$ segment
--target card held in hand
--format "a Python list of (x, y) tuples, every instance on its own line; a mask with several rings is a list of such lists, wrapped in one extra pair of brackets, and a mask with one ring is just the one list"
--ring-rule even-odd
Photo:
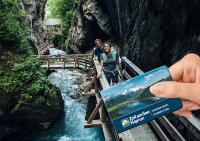
[(181, 100), (177, 98), (164, 98), (158, 97), (150, 93), (149, 87), (158, 82), (165, 81), (172, 81), (170, 73), (166, 65), (158, 68), (138, 76), (123, 82), (119, 84), (109, 88), (101, 91), (101, 95), (111, 119), (115, 128), (118, 133), (122, 132), (160, 117), (180, 109), (182, 106)]

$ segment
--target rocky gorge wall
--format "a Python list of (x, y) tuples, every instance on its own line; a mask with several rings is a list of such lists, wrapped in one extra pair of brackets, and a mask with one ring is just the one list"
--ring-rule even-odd
[[(26, 11), (27, 15), (26, 21), (28, 25), (27, 30), (29, 33), (29, 37), (28, 37), (33, 46), (37, 47), (38, 46), (42, 43), (43, 43), (44, 33), (43, 25), (43, 21), (45, 14), (44, 9), (45, 11), (45, 7), (47, 0), (21, 0), (21, 3), (24, 10)], [(33, 48), (34, 50), (36, 49), (34, 48)]]
[(34, 49), (43, 42), (43, 36), (42, 21), (44, 17), (44, 9), (46, 0), (16, 0), (12, 1), (8, 0), (0, 0), (0, 140), (21, 140), (17, 138), (33, 131), (41, 131), (51, 127), (56, 120), (63, 114), (63, 102), (60, 90), (48, 81), (44, 70), (40, 68), (40, 63), (38, 59), (32, 56)]
[[(91, 42), (89, 46), (89, 40), (83, 41), (84, 38), (89, 39), (92, 41), (96, 38), (101, 38), (105, 40), (104, 35), (106, 32), (107, 37), (112, 39), (121, 49), (121, 54), (126, 56), (145, 71), (149, 70), (158, 66), (165, 64), (169, 66), (178, 60), (188, 52), (192, 52), (200, 54), (199, 48), (200, 42), (200, 38), (199, 34), (200, 30), (200, 1), (196, 0), (81, 0), (81, 4), (78, 10), (80, 14), (77, 18), (79, 22), (72, 27), (75, 29), (72, 33), (74, 37), (74, 44), (80, 43), (76, 46), (82, 50), (86, 50), (88, 47), (92, 47)], [(102, 32), (97, 32), (93, 30), (93, 27), (98, 27)], [(89, 24), (85, 21), (91, 21), (92, 18), (93, 23)], [(96, 13), (100, 13), (97, 15), (105, 15), (103, 16), (97, 16)], [(92, 34), (84, 34), (86, 33), (94, 33)], [(80, 37), (76, 35), (82, 35)], [(103, 9), (102, 11), (98, 9)], [(89, 27), (91, 28), (84, 28)]]

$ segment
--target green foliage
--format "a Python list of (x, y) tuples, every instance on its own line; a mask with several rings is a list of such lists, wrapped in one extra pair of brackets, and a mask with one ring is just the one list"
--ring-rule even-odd
[(49, 13), (50, 14), (46, 17), (49, 18), (57, 18), (62, 20), (62, 30), (65, 35), (68, 35), (68, 32), (71, 25), (71, 21), (73, 17), (75, 9), (75, 5), (76, 1), (74, 0), (48, 0), (47, 5), (47, 9)]
[(28, 93), (24, 94), (21, 94), (20, 100), (23, 101), (30, 101), (32, 99), (32, 95), (31, 97)]
[(64, 47), (65, 39), (66, 38), (61, 35), (56, 35), (53, 40), (53, 43), (55, 47), (62, 47), (59, 49), (65, 50)]
[(35, 102), (44, 102), (43, 99), (37, 100), (37, 97), (41, 96), (45, 98), (54, 99), (54, 101), (59, 102), (58, 98), (60, 94), (60, 90), (56, 87), (51, 84), (46, 78), (44, 70), (40, 68), (41, 63), (39, 61), (36, 57), (31, 57), (32, 53), (31, 46), (27, 38), (26, 24), (26, 17), (27, 17), (26, 13), (21, 6), (21, 0), (0, 0), (0, 43), (2, 43), (3, 47), (0, 53), (0, 94), (8, 95), (9, 96), (13, 96), (18, 99), (18, 104), (15, 105), (14, 111), (19, 108), (21, 103), (30, 101)]
[[(37, 58), (29, 57), (24, 60), (24, 58), (23, 58), (18, 55), (17, 55), (6, 53), (6, 57), (1, 57), (0, 61), (3, 62), (10, 62), (9, 67), (7, 67), (0, 65), (0, 88), (2, 93), (20, 95), (20, 97), (19, 101), (24, 102), (32, 100), (32, 97), (37, 97), (38, 95), (43, 96), (48, 96), (53, 97), (57, 99), (57, 98), (60, 93), (59, 89), (55, 87), (46, 79), (45, 72), (40, 67), (40, 63)], [(6, 65), (8, 64), (3, 63)]]
[(68, 39), (67, 37), (66, 44), (67, 47), (66, 52), (69, 53), (75, 53), (73, 51), (69, 46), (73, 45), (72, 44), (72, 27), (70, 27), (69, 32)]
[(45, 102), (45, 100), (44, 96), (40, 96), (36, 99), (36, 103), (40, 104)]
[(10, 47), (7, 49), (12, 50), (16, 52), (30, 54), (31, 50), (30, 49), (30, 45), (28, 42), (26, 34), (26, 31), (24, 30), (26, 25), (25, 26), (24, 20), (26, 19), (26, 15), (25, 11), (21, 10), (20, 1), (18, 0), (0, 0), (0, 42), (5, 43), (5, 44)]

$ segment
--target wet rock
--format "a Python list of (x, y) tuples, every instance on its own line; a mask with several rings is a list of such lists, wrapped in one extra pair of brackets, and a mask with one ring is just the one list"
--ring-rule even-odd
[(16, 108), (11, 111), (6, 113), (2, 116), (0, 116), (0, 140), (13, 140), (19, 136), (23, 136), (31, 132), (36, 131), (42, 131), (52, 126), (55, 121), (62, 115), (63, 111), (63, 101), (61, 97), (58, 97), (58, 101), (54, 99), (54, 106), (52, 103), (48, 106), (44, 104), (40, 104), (31, 102), (24, 102), (19, 104)]
[(85, 81), (84, 84), (83, 82), (81, 86), (80, 84), (80, 89), (84, 90), (84, 89), (88, 87), (91, 82), (89, 81)]
[(69, 97), (70, 96), (72, 99), (79, 99), (81, 97), (80, 92), (76, 92), (78, 93), (70, 93)]

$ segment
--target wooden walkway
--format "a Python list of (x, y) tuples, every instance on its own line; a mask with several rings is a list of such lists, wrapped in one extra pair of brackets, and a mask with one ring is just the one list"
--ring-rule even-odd
[[(94, 61), (95, 69), (95, 73), (93, 77), (92, 78), (90, 85), (84, 90), (83, 95), (88, 97), (91, 96), (95, 95), (97, 100), (97, 102), (96, 107), (93, 112), (90, 116), (88, 120), (85, 125), (86, 128), (100, 126), (102, 126), (105, 138), (106, 141), (117, 141), (121, 140), (126, 141), (157, 141), (157, 137), (149, 126), (148, 124), (144, 124), (135, 128), (129, 130), (119, 134), (117, 134), (114, 128), (110, 123), (110, 119), (107, 113), (102, 99), (100, 95), (100, 91), (102, 90), (110, 87), (106, 78), (104, 74), (102, 74), (101, 78), (98, 79), (96, 78), (96, 74), (98, 74), (100, 70), (100, 65), (98, 61), (96, 60)], [(93, 120), (96, 115), (99, 111), (100, 117), (100, 119), (98, 120)], [(126, 73), (128, 72), (123, 71)]]
[(38, 47), (37, 48), (38, 52), (38, 56), (41, 56), (49, 50), (49, 48), (53, 48), (55, 46), (52, 44), (48, 43), (44, 43)]

